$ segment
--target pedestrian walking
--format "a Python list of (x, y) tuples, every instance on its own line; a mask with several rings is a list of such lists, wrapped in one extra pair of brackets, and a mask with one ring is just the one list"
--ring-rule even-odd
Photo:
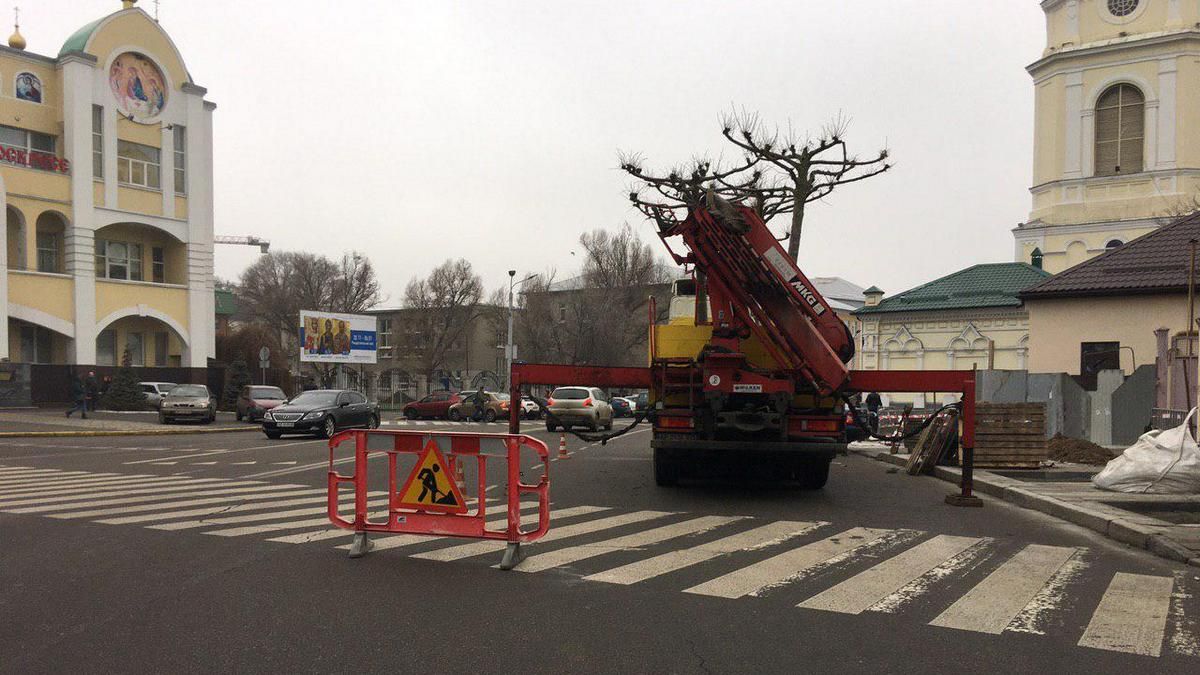
[(89, 371), (84, 383), (85, 387), (86, 401), (88, 411), (94, 412), (96, 410), (99, 396), (99, 384), (94, 371)]
[(71, 417), (72, 413), (79, 410), (83, 419), (87, 419), (87, 400), (86, 387), (85, 383), (81, 377), (73, 377), (71, 380), (71, 392), (73, 404), (72, 408), (66, 411), (66, 416)]

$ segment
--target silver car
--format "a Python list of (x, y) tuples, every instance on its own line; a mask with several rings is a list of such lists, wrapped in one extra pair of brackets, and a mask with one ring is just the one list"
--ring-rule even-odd
[(215, 402), (205, 385), (193, 384), (181, 384), (172, 388), (162, 400), (159, 410), (159, 422), (164, 425), (177, 420), (187, 419), (200, 421), (206, 424), (212, 423), (215, 419)]
[(176, 386), (176, 383), (164, 382), (140, 382), (139, 385), (144, 393), (147, 404), (149, 408), (157, 410), (161, 403), (162, 399), (170, 390)]
[[(606, 395), (599, 389), (592, 387), (571, 386), (556, 388), (551, 394), (548, 401), (548, 409), (563, 425), (566, 430), (576, 425), (585, 426), (593, 432), (601, 427), (611, 431), (613, 424), (613, 411)], [(546, 424), (547, 430), (553, 432), (558, 426), (548, 416)]]

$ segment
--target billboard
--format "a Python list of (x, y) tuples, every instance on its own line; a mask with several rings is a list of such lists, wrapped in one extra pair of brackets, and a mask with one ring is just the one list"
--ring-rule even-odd
[(300, 315), (301, 362), (373, 364), (377, 362), (377, 322), (374, 316), (351, 315), (326, 312), (301, 310)]

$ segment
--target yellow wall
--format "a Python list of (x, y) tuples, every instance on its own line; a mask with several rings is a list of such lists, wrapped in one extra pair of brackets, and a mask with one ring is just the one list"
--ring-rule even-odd
[(74, 323), (74, 281), (72, 277), (13, 271), (8, 271), (8, 301), (12, 303), (39, 310), (68, 322)]
[[(1120, 341), (1121, 347), (1121, 366), (1125, 373), (1131, 373), (1135, 365), (1154, 364), (1156, 354), (1154, 330), (1165, 326), (1173, 334), (1184, 330), (1187, 323), (1187, 303), (1184, 295), (1131, 296), (1055, 299), (1033, 299), (1025, 301), (1030, 317), (1030, 372), (1062, 372), (1080, 374), (1080, 342)], [(1132, 347), (1134, 357), (1123, 347)]]
[(86, 51), (99, 59), (98, 68), (107, 68), (109, 58), (114, 55), (115, 50), (133, 45), (148, 55), (153, 56), (168, 78), (173, 89), (177, 91), (182, 84), (189, 81), (183, 64), (177, 57), (174, 49), (158, 25), (141, 12), (128, 12), (109, 21), (93, 34)]
[[(1030, 334), (1029, 319), (1024, 312), (1013, 310), (997, 311), (977, 310), (969, 314), (956, 311), (900, 314), (863, 315), (860, 345), (862, 370), (884, 370), (919, 369), (926, 370), (988, 368), (988, 345), (968, 330), (972, 324), (981, 337), (995, 342), (993, 366), (997, 369), (1018, 369), (1023, 367), (1021, 352), (1024, 346), (1021, 340)], [(908, 333), (924, 347), (919, 349), (916, 343), (909, 343)], [(972, 345), (960, 340), (966, 330)], [(908, 332), (898, 340), (892, 340), (904, 330)]]
[(1164, 29), (1177, 29), (1191, 25), (1200, 20), (1200, 10), (1195, 3), (1181, 1), (1177, 3), (1180, 18), (1174, 21), (1170, 20), (1166, 0), (1143, 0), (1144, 9), (1133, 20), (1122, 22), (1106, 21), (1102, 12), (1107, 0), (1081, 0), (1078, 6), (1078, 35), (1070, 34), (1067, 2), (1061, 2), (1047, 15), (1047, 50), (1058, 50), (1067, 45), (1075, 45), (1117, 39), (1121, 33), (1134, 34), (1160, 31)]
[(119, 186), (117, 192), (117, 209), (152, 215), (162, 216), (162, 196), (159, 190)]
[(130, 308), (142, 304), (161, 312), (172, 318), (186, 330), (188, 326), (188, 295), (185, 289), (158, 286), (152, 284), (97, 280), (96, 285), (96, 317), (97, 321), (119, 310)]
[(102, 228), (96, 232), (96, 239), (142, 244), (143, 281), (151, 281), (152, 246), (165, 248), (165, 283), (182, 285), (187, 283), (187, 271), (186, 266), (187, 254), (185, 245), (164, 232), (150, 227), (130, 224), (115, 224)]
[[(0, 124), (22, 128), (58, 136), (61, 134), (62, 102), (60, 74), (50, 65), (9, 54), (0, 55), (0, 93), (4, 98), (4, 105), (0, 113)], [(15, 77), (22, 72), (31, 72), (41, 80), (43, 97), (41, 104), (15, 99)], [(58, 149), (61, 158), (62, 152), (61, 145)]]
[(106, 329), (116, 331), (116, 361), (119, 365), (123, 354), (128, 345), (127, 338), (130, 333), (139, 333), (143, 334), (144, 366), (155, 366), (156, 347), (154, 333), (166, 333), (168, 337), (168, 350), (165, 366), (180, 366), (183, 349), (183, 343), (170, 327), (155, 319), (143, 317), (126, 317), (110, 324)]
[[(175, 213), (174, 217), (178, 219), (188, 219), (188, 201), (186, 196), (175, 195)], [(172, 175), (171, 182), (171, 189), (173, 189), (174, 182), (174, 178)]]
[(1098, 232), (1076, 233), (1059, 233), (1050, 228), (1044, 238), (1044, 244), (1040, 245), (1034, 242), (1022, 242), (1021, 261), (1031, 263), (1033, 250), (1039, 247), (1043, 253), (1043, 269), (1053, 274), (1060, 272), (1104, 252), (1106, 244), (1111, 240), (1116, 239), (1126, 243), (1154, 229), (1150, 227), (1136, 227), (1128, 226)]

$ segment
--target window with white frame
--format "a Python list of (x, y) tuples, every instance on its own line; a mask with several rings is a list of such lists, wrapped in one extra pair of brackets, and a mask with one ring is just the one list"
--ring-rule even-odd
[(125, 242), (96, 239), (96, 277), (101, 278), (137, 281), (143, 280), (143, 271), (142, 248), (141, 244)]
[(57, 160), (55, 137), (51, 135), (8, 126), (0, 125), (0, 155), (8, 162), (35, 168), (52, 168)]
[(390, 354), (392, 346), (391, 334), (392, 324), (392, 320), (388, 318), (379, 318), (378, 346), (379, 350)]
[(160, 190), (161, 152), (158, 148), (118, 139), (118, 182), (126, 184)]
[(59, 256), (61, 236), (58, 232), (46, 232), (40, 231), (36, 233), (37, 256), (37, 268), (39, 272), (57, 273), (61, 271), (59, 267)]
[(103, 178), (104, 174), (103, 167), (103, 107), (98, 105), (92, 105), (92, 144), (93, 166), (93, 174), (94, 178)]
[(186, 144), (187, 140), (186, 129), (183, 125), (173, 125), (174, 147), (174, 191), (178, 194), (186, 194)]
[(161, 247), (152, 247), (152, 281), (155, 283), (165, 283), (165, 250)]

